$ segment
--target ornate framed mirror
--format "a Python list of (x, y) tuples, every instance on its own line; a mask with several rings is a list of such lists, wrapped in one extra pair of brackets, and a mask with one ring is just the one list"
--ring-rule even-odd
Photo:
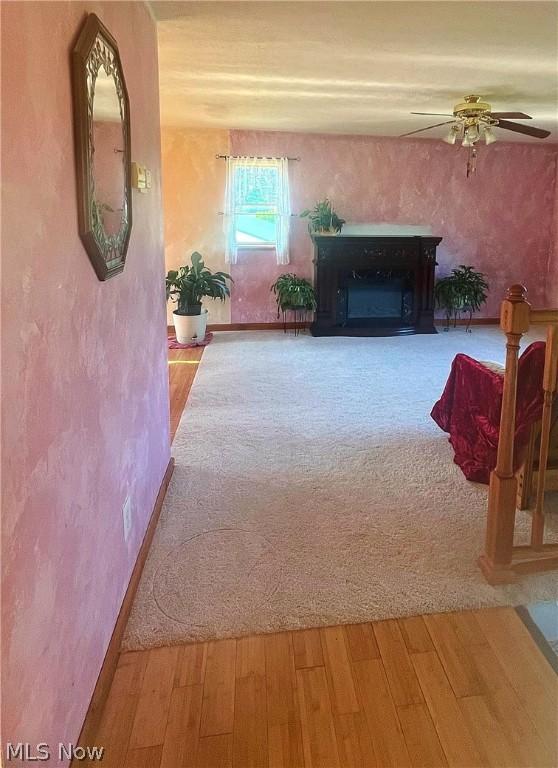
[(132, 225), (131, 176), (131, 154), (129, 101), (122, 66), (116, 41), (95, 14), (89, 14), (82, 28), (72, 54), (72, 65), (79, 233), (99, 280), (103, 281), (123, 271)]

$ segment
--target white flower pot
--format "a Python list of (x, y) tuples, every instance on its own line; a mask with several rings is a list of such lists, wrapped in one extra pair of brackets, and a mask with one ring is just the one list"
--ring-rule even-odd
[(173, 312), (173, 318), (176, 334), (177, 342), (181, 344), (189, 344), (203, 341), (205, 337), (207, 324), (208, 310), (202, 308), (200, 315), (179, 315)]

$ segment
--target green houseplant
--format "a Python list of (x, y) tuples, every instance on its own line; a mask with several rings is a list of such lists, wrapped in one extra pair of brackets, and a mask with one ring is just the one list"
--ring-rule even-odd
[(316, 301), (314, 289), (307, 279), (298, 277), (292, 273), (286, 273), (279, 276), (270, 289), (275, 295), (278, 309), (278, 318), (280, 313), (290, 309), (297, 310), (304, 310), (313, 311), (316, 307)]
[(177, 308), (173, 312), (173, 316), (178, 343), (188, 343), (194, 338), (199, 340), (205, 337), (207, 318), (207, 309), (202, 310), (202, 299), (206, 297), (223, 301), (230, 296), (230, 288), (227, 281), (233, 281), (229, 274), (219, 271), (213, 272), (206, 267), (200, 252), (193, 252), (191, 258), (191, 264), (182, 266), (177, 270), (170, 270), (166, 277), (166, 298), (176, 302)]
[(300, 218), (309, 218), (308, 229), (311, 234), (336, 234), (340, 233), (344, 224), (346, 223), (344, 219), (340, 218), (334, 210), (331, 201), (327, 198), (316, 203), (313, 209), (306, 209), (300, 214)]
[(470, 328), (473, 312), (478, 311), (486, 301), (489, 287), (484, 274), (475, 270), (472, 266), (461, 265), (453, 269), (451, 274), (438, 280), (436, 283), (434, 292), (437, 305), (446, 312), (446, 325), (444, 330), (448, 330), (452, 316), (455, 328), (458, 314), (464, 312), (468, 313), (468, 322), (466, 330), (470, 332)]

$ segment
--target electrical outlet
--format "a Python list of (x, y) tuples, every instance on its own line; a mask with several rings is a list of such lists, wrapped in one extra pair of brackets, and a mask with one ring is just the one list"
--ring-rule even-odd
[(122, 509), (123, 523), (124, 535), (124, 539), (127, 544), (131, 533), (132, 525), (132, 516), (131, 501), (130, 496), (127, 496)]

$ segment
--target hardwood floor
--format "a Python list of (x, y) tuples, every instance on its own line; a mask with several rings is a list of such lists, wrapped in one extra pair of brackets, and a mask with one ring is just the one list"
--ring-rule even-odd
[(170, 423), (171, 441), (173, 440), (196, 373), (199, 362), (203, 356), (204, 347), (198, 347), (187, 349), (175, 349), (169, 350), (169, 378), (170, 400)]
[(105, 747), (104, 768), (187, 768), (322, 767), (386, 768), (456, 766), (467, 768), (481, 766), (556, 767), (558, 680), (513, 608), (500, 608), (248, 637), (122, 653), (95, 744)]
[[(122, 653), (94, 744), (105, 747), (104, 768), (380, 768), (495, 767), (540, 768), (558, 765), (558, 679), (514, 609), (499, 608), (295, 631)], [(197, 366), (170, 362), (171, 420), (173, 436)], [(200, 360), (202, 350), (171, 351), (171, 360)]]

